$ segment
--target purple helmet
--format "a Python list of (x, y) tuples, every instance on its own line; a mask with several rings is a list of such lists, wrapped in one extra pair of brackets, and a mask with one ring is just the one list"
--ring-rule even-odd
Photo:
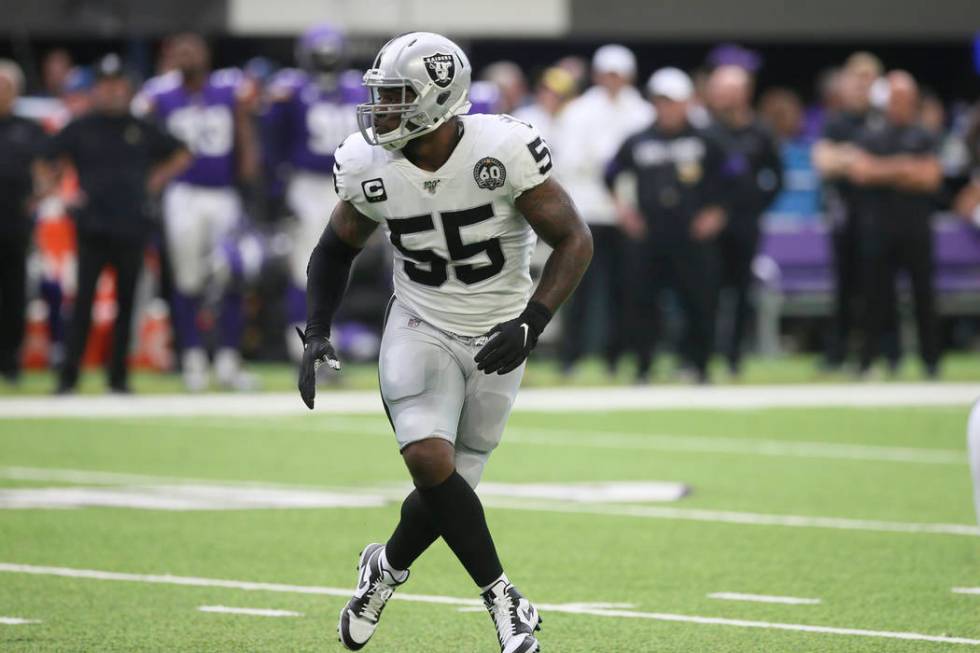
[(305, 31), (297, 42), (296, 49), (296, 57), (298, 65), (312, 75), (337, 75), (347, 67), (347, 46), (344, 34), (334, 26), (325, 24), (312, 27)]

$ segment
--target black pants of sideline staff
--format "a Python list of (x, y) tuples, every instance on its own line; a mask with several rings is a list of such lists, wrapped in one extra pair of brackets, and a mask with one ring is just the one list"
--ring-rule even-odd
[(26, 302), (26, 263), (28, 247), (28, 237), (26, 233), (0, 236), (0, 376), (10, 381), (14, 381), (18, 378), (20, 369), (20, 350), (24, 334)]
[[(932, 231), (928, 221), (923, 220), (900, 225), (871, 224), (862, 243), (863, 276), (865, 280), (866, 312), (866, 333), (861, 353), (860, 366), (862, 372), (867, 371), (878, 357), (882, 341), (887, 345), (889, 330), (894, 331), (897, 341), (897, 279), (899, 272), (906, 271), (910, 279), (920, 357), (929, 377), (935, 376), (938, 372), (940, 349), (933, 276), (934, 270)], [(900, 349), (896, 344), (896, 357), (900, 355)]]
[(642, 241), (629, 243), (627, 259), (632, 281), (628, 295), (626, 321), (626, 344), (637, 354), (637, 377), (640, 382), (648, 380), (656, 347), (664, 334), (661, 304), (665, 290), (672, 289), (683, 314), (685, 328), (683, 341), (678, 344), (682, 357), (693, 366), (699, 382), (708, 382), (708, 366), (713, 346), (714, 328), (712, 291), (715, 281), (717, 260), (716, 245), (713, 241), (697, 242), (684, 235), (669, 235), (653, 233)]
[(733, 296), (733, 306), (729, 321), (729, 328), (721, 333), (720, 347), (731, 373), (736, 375), (740, 372), (743, 345), (749, 328), (752, 311), (751, 294), (753, 279), (752, 265), (757, 252), (760, 236), (757, 219), (748, 217), (732, 219), (728, 227), (722, 231), (718, 240), (720, 264), (716, 302), (720, 302), (721, 292), (728, 288)]
[(570, 372), (574, 365), (586, 352), (592, 316), (605, 317), (606, 337), (602, 347), (603, 356), (610, 371), (615, 368), (623, 348), (623, 323), (625, 274), (624, 255), (624, 235), (618, 226), (590, 225), (594, 251), (591, 263), (577, 289), (563, 310), (562, 333), (559, 355), (564, 372)]
[(78, 380), (80, 364), (85, 348), (90, 327), (97, 280), (105, 266), (112, 266), (116, 273), (116, 290), (117, 312), (113, 328), (112, 350), (108, 364), (108, 382), (111, 389), (118, 391), (128, 391), (128, 372), (126, 360), (129, 349), (134, 296), (136, 284), (143, 260), (144, 244), (143, 239), (125, 238), (80, 233), (78, 240), (78, 289), (68, 329), (66, 357), (60, 373), (58, 391), (64, 393), (73, 390)]

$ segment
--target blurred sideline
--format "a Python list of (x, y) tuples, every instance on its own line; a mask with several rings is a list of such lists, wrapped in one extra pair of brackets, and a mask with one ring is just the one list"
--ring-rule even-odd
[[(516, 411), (566, 411), (601, 412), (617, 410), (728, 409), (732, 410), (788, 407), (967, 406), (980, 398), (980, 383), (892, 383), (888, 384), (836, 384), (799, 386), (703, 387), (531, 388), (522, 390), (515, 405)], [(91, 417), (181, 417), (214, 415), (251, 416), (300, 415), (308, 413), (296, 393), (240, 394), (162, 395), (120, 398), (111, 396), (50, 398), (46, 397), (20, 397), (0, 400), (0, 419)], [(381, 400), (376, 391), (321, 392), (316, 401), (316, 413), (377, 415)]]

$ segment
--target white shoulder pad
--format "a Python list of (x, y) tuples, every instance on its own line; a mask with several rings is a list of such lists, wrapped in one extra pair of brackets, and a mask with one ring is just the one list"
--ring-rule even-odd
[(550, 177), (553, 166), (550, 148), (535, 127), (506, 114), (492, 116), (498, 124), (494, 128), (500, 130), (500, 148), (507, 158), (505, 162), (508, 170), (508, 180), (515, 198), (528, 189), (538, 186)]
[(334, 180), (338, 197), (342, 200), (350, 202), (356, 206), (360, 206), (365, 200), (364, 182), (379, 175), (373, 174), (376, 169), (382, 150), (367, 143), (360, 132), (355, 132), (346, 138), (335, 150)]

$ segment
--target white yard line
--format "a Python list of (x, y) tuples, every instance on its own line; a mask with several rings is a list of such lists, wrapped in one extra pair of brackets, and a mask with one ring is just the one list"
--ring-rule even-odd
[[(516, 500), (485, 495), (482, 499), (485, 506), (501, 509), (541, 512), (586, 514), (606, 516), (674, 520), (750, 525), (916, 534), (935, 534), (980, 537), (980, 527), (968, 524), (931, 523), (927, 522), (901, 522), (847, 518), (775, 514), (659, 506), (611, 504), (591, 505), (569, 502)], [(364, 487), (354, 488), (228, 481), (90, 471), (15, 467), (0, 468), (0, 478), (27, 480), (117, 484), (140, 483), (174, 483), (258, 486), (283, 488), (320, 489), (369, 495), (376, 494), (399, 500), (404, 496), (405, 488), (395, 485), (377, 488)]]
[(980, 537), (980, 527), (964, 524), (901, 522), (844, 518), (770, 514), (717, 510), (675, 508), (660, 506), (603, 505), (599, 506), (522, 501), (518, 502), (488, 497), (482, 500), (485, 506), (493, 508), (541, 512), (569, 513), (642, 518), (679, 520), (764, 526), (775, 526), (879, 532), (921, 534), (938, 534)]
[(220, 605), (216, 605), (210, 606), (206, 605), (197, 607), (198, 611), (209, 613), (234, 614), (241, 615), (271, 617), (303, 617), (303, 613), (287, 610), (231, 607)]
[(818, 598), (804, 598), (783, 596), (763, 595), (729, 592), (715, 592), (717, 593), (708, 594), (707, 598), (719, 600), (753, 602), (792, 605), (819, 605), (822, 601)]
[[(868, 384), (684, 387), (669, 386), (596, 388), (568, 387), (523, 389), (519, 394), (515, 406), (516, 411), (606, 412), (611, 410), (752, 409), (787, 407), (968, 406), (980, 396), (980, 383), (897, 384)], [(308, 413), (295, 392), (254, 394), (148, 395), (129, 397), (104, 396), (40, 397), (13, 397), (0, 399), (0, 419), (97, 417), (240, 416), (299, 415)], [(321, 413), (378, 414), (382, 406), (377, 391), (324, 391), (317, 398), (316, 410)]]
[(960, 594), (969, 594), (980, 595), (980, 587), (960, 587), (958, 588), (953, 588), (952, 592)]
[(32, 619), (26, 619), (14, 617), (6, 617), (0, 616), (0, 625), (17, 625), (36, 624), (41, 623), (41, 621)]
[[(660, 613), (591, 606), (587, 604), (537, 604), (541, 611), (609, 618), (629, 618), (694, 624), (777, 630), (886, 639), (891, 639), (980, 646), (980, 639), (974, 639), (907, 632), (884, 631), (801, 624), (780, 623), (665, 613)], [(147, 575), (80, 569), (0, 563), (0, 572), (19, 573), (60, 577), (204, 587), (218, 587), (251, 591), (263, 591), (349, 597), (351, 589), (215, 579), (166, 575)], [(458, 607), (479, 607), (481, 600), (442, 596), (396, 593), (392, 598), (409, 602), (440, 604)]]

